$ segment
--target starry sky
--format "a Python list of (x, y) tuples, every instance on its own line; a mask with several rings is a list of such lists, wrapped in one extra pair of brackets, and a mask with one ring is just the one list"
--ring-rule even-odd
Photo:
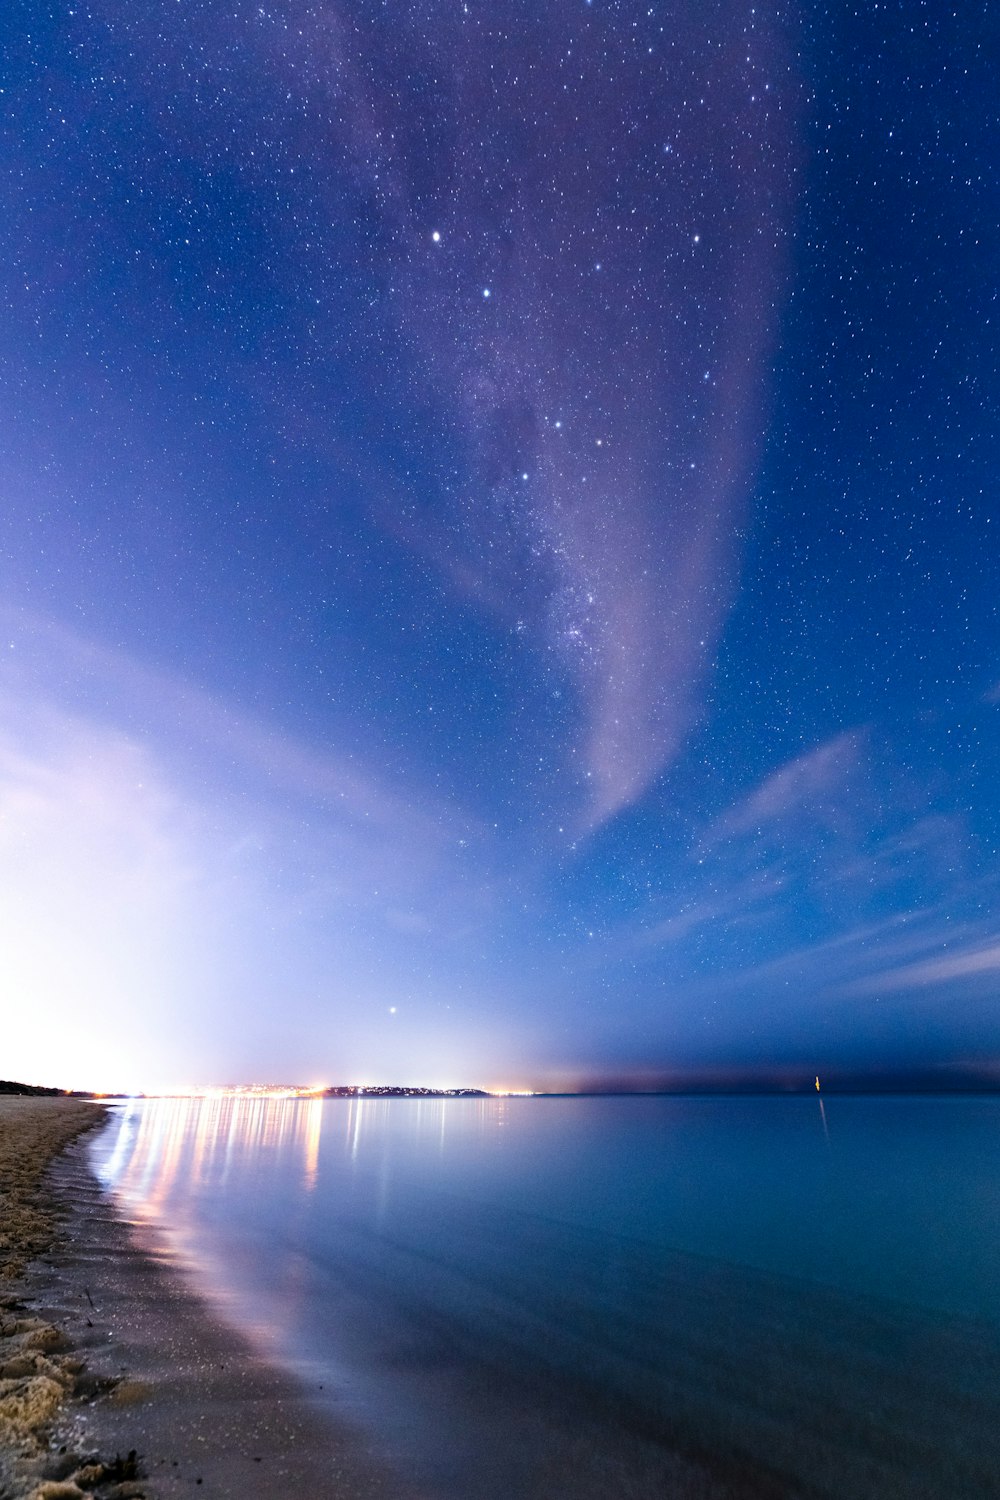
[(0, 647), (0, 973), (4, 1076), (106, 1090), (263, 1079), (548, 1088), (923, 1069), (1000, 1077), (1000, 567), (998, 563), (998, 21), (985, 4), (538, 0), (7, 0), (0, 18)]

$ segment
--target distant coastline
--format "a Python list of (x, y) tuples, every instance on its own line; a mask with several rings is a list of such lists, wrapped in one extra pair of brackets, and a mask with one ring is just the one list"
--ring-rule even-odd
[(282, 1083), (233, 1084), (136, 1093), (72, 1090), (0, 1079), (0, 1094), (55, 1098), (104, 1099), (186, 1098), (359, 1099), (375, 1098), (460, 1099), (632, 1097), (766, 1096), (789, 1097), (843, 1095), (925, 1095), (992, 1094), (1000, 1092), (1000, 1078), (992, 1071), (917, 1071), (856, 1074), (848, 1071), (823, 1073), (818, 1091), (815, 1074), (763, 1078), (703, 1076), (670, 1079), (641, 1086), (622, 1080), (588, 1083), (574, 1089), (527, 1089), (493, 1090), (471, 1087), (439, 1088), (421, 1085), (347, 1084), (319, 1087)]
[(93, 1098), (92, 1094), (87, 1091), (73, 1091), (52, 1087), (28, 1084), (7, 1080), (0, 1080), (0, 1096), (24, 1096), (46, 1098)]

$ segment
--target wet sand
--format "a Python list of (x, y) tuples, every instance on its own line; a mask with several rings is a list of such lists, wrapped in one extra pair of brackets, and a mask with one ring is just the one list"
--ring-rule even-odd
[[(26, 1271), (58, 1239), (59, 1211), (42, 1184), (49, 1163), (69, 1142), (104, 1119), (101, 1107), (85, 1101), (3, 1095), (0, 1099), (0, 1496), (36, 1495), (49, 1497), (80, 1492), (79, 1487), (44, 1483), (82, 1466), (53, 1461), (48, 1441), (64, 1407), (84, 1384), (84, 1367), (59, 1325), (42, 1316), (31, 1306)], [(96, 1482), (108, 1477), (93, 1464), (87, 1477)]]
[(88, 1493), (102, 1500), (171, 1500), (186, 1495), (283, 1500), (299, 1495), (318, 1500), (416, 1500), (416, 1492), (397, 1476), (389, 1475), (346, 1424), (339, 1431), (327, 1414), (313, 1409), (306, 1389), (259, 1358), (241, 1337), (215, 1320), (175, 1268), (140, 1251), (129, 1226), (116, 1217), (87, 1165), (83, 1143), (72, 1145), (50, 1166), (53, 1156), (94, 1123), (95, 1105), (75, 1100), (0, 1099), (0, 1182), (4, 1276), (0, 1286), (3, 1346), (0, 1350), (0, 1500), (75, 1500)]

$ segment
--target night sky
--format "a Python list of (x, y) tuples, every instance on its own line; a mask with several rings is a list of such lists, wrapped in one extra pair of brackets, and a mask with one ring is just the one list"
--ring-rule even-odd
[(142, 0), (6, 0), (1, 18), (0, 383), (0, 1074), (67, 1086), (150, 1087), (257, 1079), (565, 1088), (595, 1082), (931, 1069), (1000, 1071), (1000, 601), (997, 20), (985, 4), (750, 5), (741, 0), (398, 0)]

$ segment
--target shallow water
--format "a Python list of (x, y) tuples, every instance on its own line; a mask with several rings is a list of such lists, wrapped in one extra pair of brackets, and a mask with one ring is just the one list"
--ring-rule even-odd
[(380, 1448), (433, 1496), (470, 1500), (707, 1495), (973, 1497), (1000, 1493), (996, 1411), (1000, 1382), (1000, 1101), (995, 1098), (835, 1098), (637, 1098), (458, 1100), (153, 1100), (126, 1104), (92, 1148), (95, 1167), (131, 1214), (150, 1226), (227, 1316), (302, 1375), (316, 1397), (371, 1432)]

